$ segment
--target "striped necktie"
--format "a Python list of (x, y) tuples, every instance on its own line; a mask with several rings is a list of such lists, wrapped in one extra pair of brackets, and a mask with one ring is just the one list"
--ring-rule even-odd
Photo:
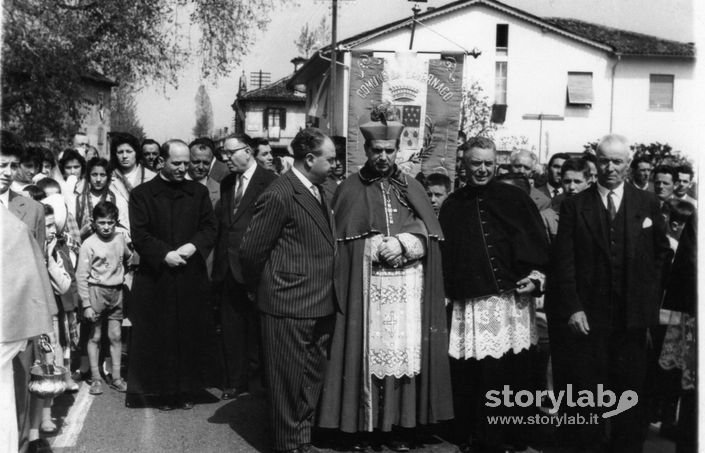
[(245, 179), (243, 174), (239, 174), (236, 181), (236, 188), (233, 201), (233, 214), (235, 214), (242, 200), (244, 191), (243, 189), (244, 185), (244, 179)]

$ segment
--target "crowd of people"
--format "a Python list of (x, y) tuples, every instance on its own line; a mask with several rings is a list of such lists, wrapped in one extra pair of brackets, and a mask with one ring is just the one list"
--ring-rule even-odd
[[(407, 176), (395, 164), (403, 124), (379, 118), (360, 125), (367, 162), (346, 177), (344, 139), (303, 128), (290, 144), (290, 155), (275, 158), (267, 140), (231, 135), (218, 147), (208, 138), (140, 142), (130, 134), (112, 134), (109, 159), (100, 156), (81, 133), (62, 153), (23, 144), (4, 132), (0, 152), (0, 218), (3, 224), (3, 296), (0, 343), (0, 387), (14, 386), (14, 397), (3, 388), (2, 414), (18, 424), (0, 439), (0, 450), (36, 451), (43, 444), (39, 434), (56, 432), (49, 399), (40, 400), (28, 391), (29, 371), (37, 359), (65, 367), (66, 391), (77, 391), (81, 380), (97, 398), (107, 389), (124, 393), (127, 408), (191, 409), (203, 387), (218, 387), (225, 401), (248, 394), (252, 381), (261, 381), (267, 395), (271, 448), (278, 453), (316, 452), (315, 442), (331, 442), (345, 450), (362, 451), (384, 444), (400, 453), (432, 441), (434, 433), (458, 445), (462, 452), (535, 451), (543, 436), (539, 424), (559, 426), (554, 445), (574, 451), (641, 452), (650, 422), (660, 422), (662, 434), (676, 437), (678, 452), (695, 451), (695, 209), (693, 169), (632, 158), (627, 139), (616, 134), (604, 136), (594, 154), (554, 154), (546, 166), (543, 185), (538, 185), (540, 166), (531, 150), (514, 151), (509, 164), (499, 165), (494, 141), (476, 136), (460, 144), (461, 177), (453, 182), (445, 172)], [(609, 419), (596, 418), (611, 408), (593, 404), (561, 405), (554, 395), (609, 390), (618, 398), (635, 391), (639, 402)], [(48, 357), (39, 347), (45, 334), (54, 348)], [(535, 395), (535, 403), (521, 404), (518, 394)], [(556, 423), (558, 415), (584, 421)]]

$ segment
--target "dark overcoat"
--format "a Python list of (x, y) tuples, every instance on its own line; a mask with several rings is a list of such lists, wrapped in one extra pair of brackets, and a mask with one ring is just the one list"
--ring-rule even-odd
[(220, 188), (220, 199), (221, 207), (218, 222), (218, 237), (215, 255), (212, 280), (218, 282), (224, 280), (228, 271), (232, 273), (233, 279), (239, 283), (244, 283), (239, 255), (240, 244), (253, 216), (255, 209), (255, 202), (264, 191), (277, 177), (275, 173), (258, 166), (254, 172), (236, 212), (234, 210), (234, 190), (238, 175), (231, 173), (222, 180)]
[[(210, 290), (205, 261), (214, 244), (216, 235), (216, 221), (206, 187), (194, 181), (170, 182), (159, 176), (133, 189), (131, 193), (129, 212), (133, 243), (142, 260), (133, 283), (133, 301), (130, 318), (133, 325), (130, 349), (128, 392), (166, 394), (196, 391), (203, 383), (201, 379), (212, 344), (208, 305)], [(168, 252), (187, 243), (191, 243), (198, 249), (187, 261), (187, 265), (171, 268), (163, 262)]]
[[(559, 227), (553, 250), (553, 265), (546, 304), (548, 314), (560, 322), (567, 322), (571, 315), (579, 311), (584, 311), (591, 326), (607, 324), (610, 283), (610, 256), (606, 226), (601, 222), (600, 210), (605, 210), (596, 185), (580, 193), (567, 199), (561, 205)], [(625, 277), (621, 293), (625, 297), (626, 328), (645, 328), (657, 324), (662, 292), (662, 275), (664, 264), (671, 253), (666, 235), (666, 227), (655, 196), (625, 183), (622, 204), (626, 220), (625, 241)]]

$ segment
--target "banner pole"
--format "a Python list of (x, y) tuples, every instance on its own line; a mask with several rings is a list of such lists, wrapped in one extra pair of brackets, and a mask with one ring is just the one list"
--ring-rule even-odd
[(331, 39), (331, 50), (330, 73), (329, 98), (329, 103), (328, 116), (330, 127), (329, 131), (331, 136), (336, 136), (335, 112), (336, 104), (335, 100), (337, 87), (337, 70), (336, 66), (337, 62), (337, 54), (336, 50), (337, 44), (337, 8), (338, 0), (332, 0), (332, 16)]

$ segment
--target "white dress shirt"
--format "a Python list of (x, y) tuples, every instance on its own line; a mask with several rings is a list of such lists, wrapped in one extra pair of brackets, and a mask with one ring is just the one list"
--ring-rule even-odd
[(242, 184), (242, 193), (244, 197), (244, 195), (256, 169), (257, 165), (253, 160), (251, 166), (246, 170), (242, 174), (239, 179), (239, 182), (234, 188), (236, 194), (238, 191), (238, 186)]
[(620, 208), (624, 192), (624, 185), (623, 181), (620, 185), (613, 189), (609, 189), (602, 186), (598, 183), (597, 184), (598, 191), (604, 207), (608, 210), (608, 196), (609, 192), (614, 192), (613, 200), (615, 207), (615, 212), (618, 212)]
[(299, 179), (303, 184), (320, 203), (320, 199), (321, 200), (319, 191), (313, 183), (304, 175), (294, 167), (292, 167), (292, 170)]

